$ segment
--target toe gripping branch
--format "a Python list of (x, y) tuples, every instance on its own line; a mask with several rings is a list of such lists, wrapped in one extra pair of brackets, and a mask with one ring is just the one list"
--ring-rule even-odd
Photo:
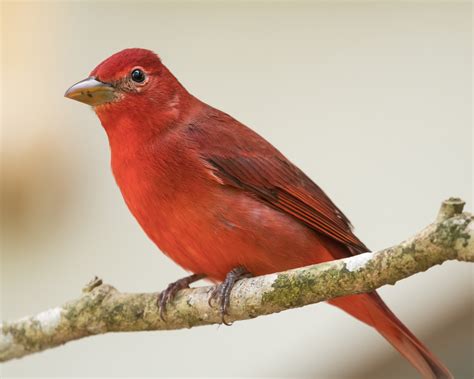
[(206, 277), (206, 275), (202, 274), (193, 274), (169, 284), (167, 288), (158, 295), (157, 303), (159, 310), (160, 318), (165, 321), (166, 308), (167, 304), (171, 302), (179, 291), (183, 289), (188, 288), (190, 284)]
[(225, 321), (225, 316), (228, 315), (228, 310), (230, 302), (230, 296), (233, 288), (236, 282), (244, 278), (252, 277), (252, 274), (246, 269), (242, 266), (238, 266), (230, 271), (227, 275), (224, 281), (215, 287), (210, 296), (208, 301), (210, 306), (212, 307), (212, 302), (215, 301), (217, 302), (219, 306), (222, 319), (222, 323), (228, 326), (232, 324)]
[[(225, 321), (225, 317), (228, 313), (231, 292), (236, 282), (244, 278), (252, 277), (252, 274), (242, 266), (238, 266), (230, 271), (223, 282), (216, 286), (210, 295), (208, 303), (212, 307), (214, 301), (218, 304), (222, 319), (222, 323), (226, 325), (232, 325)], [(167, 288), (159, 294), (157, 301), (160, 317), (165, 322), (166, 307), (175, 297), (178, 292), (183, 289), (188, 288), (190, 284), (206, 277), (204, 274), (193, 274), (169, 284)]]

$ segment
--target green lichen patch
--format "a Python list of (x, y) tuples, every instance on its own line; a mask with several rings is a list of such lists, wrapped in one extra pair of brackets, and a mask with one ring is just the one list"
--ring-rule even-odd
[(305, 275), (291, 277), (288, 275), (280, 274), (272, 285), (272, 290), (263, 294), (262, 299), (262, 304), (268, 304), (286, 307), (302, 305), (302, 293), (314, 285), (314, 279)]
[(468, 225), (472, 222), (472, 218), (461, 218), (457, 217), (446, 221), (438, 225), (436, 230), (435, 235), (430, 241), (441, 246), (446, 249), (453, 249), (456, 245), (456, 243), (460, 243), (462, 247), (467, 247), (469, 243), (470, 235), (468, 231), (467, 232)]
[[(298, 307), (306, 304), (308, 295), (317, 287), (324, 287), (318, 284), (335, 282), (330, 279), (331, 276), (341, 274), (336, 270), (321, 270), (317, 276), (316, 273), (309, 271), (294, 275), (282, 274), (278, 275), (272, 286), (272, 290), (264, 293), (262, 297), (262, 305), (266, 305), (282, 307)], [(331, 290), (328, 286), (327, 291)]]

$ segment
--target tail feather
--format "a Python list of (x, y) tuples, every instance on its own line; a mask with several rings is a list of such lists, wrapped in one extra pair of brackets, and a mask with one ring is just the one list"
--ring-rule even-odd
[(451, 379), (453, 376), (440, 360), (433, 355), (409, 330), (391, 311), (376, 292), (372, 293), (348, 296), (334, 299), (328, 302), (333, 305), (337, 306), (361, 321), (373, 327), (385, 338), (419, 371), (423, 378), (438, 379)]

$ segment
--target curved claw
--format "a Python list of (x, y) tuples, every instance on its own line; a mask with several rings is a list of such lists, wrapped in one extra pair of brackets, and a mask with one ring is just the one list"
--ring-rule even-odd
[(161, 320), (165, 321), (166, 308), (167, 304), (171, 302), (179, 291), (186, 288), (189, 288), (189, 284), (204, 278), (206, 276), (202, 274), (194, 274), (187, 277), (177, 280), (176, 282), (170, 283), (166, 289), (160, 293), (157, 299), (157, 305), (159, 308), (159, 313)]
[(220, 310), (222, 323), (228, 326), (233, 324), (226, 322), (225, 317), (228, 313), (229, 306), (230, 302), (230, 296), (233, 288), (236, 282), (244, 278), (250, 277), (253, 275), (242, 266), (239, 266), (229, 272), (226, 277), (224, 281), (215, 287), (213, 291), (212, 291), (208, 300), (208, 304), (212, 307), (212, 301), (217, 300)]

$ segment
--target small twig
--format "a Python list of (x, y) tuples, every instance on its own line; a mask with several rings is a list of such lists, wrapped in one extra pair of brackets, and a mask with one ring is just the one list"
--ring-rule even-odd
[(465, 206), (465, 202), (459, 198), (452, 197), (442, 202), (441, 206), (436, 220), (438, 223), (452, 217), (457, 214), (461, 214)]
[[(367, 253), (344, 259), (239, 281), (232, 292), (228, 322), (243, 320), (323, 301), (336, 297), (370, 291), (387, 284), (391, 284), (448, 260), (474, 262), (474, 227), (473, 216), (467, 213), (461, 214), (464, 203), (458, 199), (450, 199), (443, 203), (436, 222), (406, 241), (376, 253)], [(83, 337), (110, 332), (157, 330), (188, 328), (195, 326), (222, 323), (219, 309), (208, 307), (208, 296), (213, 287), (202, 287), (180, 291), (175, 299), (167, 308), (166, 323), (161, 319), (156, 305), (157, 293), (132, 294), (122, 293), (95, 277), (86, 287), (82, 296), (59, 307), (12, 322), (0, 323), (0, 361), (5, 361), (54, 347)]]

